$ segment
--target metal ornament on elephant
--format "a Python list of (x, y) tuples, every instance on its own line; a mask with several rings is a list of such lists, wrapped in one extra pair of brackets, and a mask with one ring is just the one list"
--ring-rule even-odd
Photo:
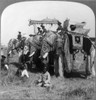
[(46, 53), (50, 51), (51, 49), (51, 48), (47, 42), (48, 41), (43, 41), (43, 43), (41, 53), (42, 56)]
[(73, 44), (73, 48), (77, 48), (82, 49), (83, 45), (83, 35), (72, 35)]

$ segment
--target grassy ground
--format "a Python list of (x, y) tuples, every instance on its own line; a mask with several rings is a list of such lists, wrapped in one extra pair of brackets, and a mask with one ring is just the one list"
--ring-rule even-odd
[[(51, 81), (52, 85), (51, 89), (41, 87), (37, 87), (35, 84), (35, 80), (39, 78), (40, 73), (33, 73), (29, 72), (29, 79), (24, 78), (20, 78), (15, 75), (17, 68), (13, 65), (8, 66), (10, 67), (8, 72), (2, 71), (0, 71), (0, 100), (5, 99), (13, 100), (18, 99), (22, 100), (29, 99), (33, 100), (37, 99), (50, 100), (95, 100), (93, 96), (96, 94), (95, 87), (95, 78), (89, 79), (73, 78), (61, 78), (57, 78), (54, 76), (51, 77)], [(11, 59), (9, 60), (13, 61), (18, 61), (18, 57), (16, 55)]]

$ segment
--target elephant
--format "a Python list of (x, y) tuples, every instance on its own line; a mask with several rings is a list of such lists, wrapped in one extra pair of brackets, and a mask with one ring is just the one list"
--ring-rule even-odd
[[(41, 70), (42, 69), (41, 60), (39, 57), (40, 56), (40, 52), (42, 43), (42, 39), (43, 39), (42, 35), (38, 34), (34, 36), (29, 38), (25, 41), (25, 45), (23, 46), (28, 46), (29, 50), (29, 56), (28, 56), (30, 60), (30, 65), (29, 63), (28, 69), (31, 71), (33, 67), (32, 65), (35, 64), (36, 65), (36, 69)], [(23, 54), (24, 56), (24, 52), (22, 52), (19, 58), (19, 62), (21, 60), (22, 56)]]
[[(50, 31), (48, 32), (47, 32), (43, 40), (42, 44), (41, 53), (40, 53), (42, 61), (44, 66), (42, 67), (47, 67), (51, 75), (52, 74), (54, 73), (56, 76), (60, 76), (63, 77), (64, 73), (63, 74), (64, 70), (63, 72), (64, 68), (64, 51), (63, 53), (64, 49), (63, 51), (64, 43), (64, 34), (62, 35), (56, 32)], [(53, 67), (53, 72), (52, 70)]]
[(72, 72), (76, 71), (79, 72), (85, 76), (86, 77), (92, 74), (94, 74), (95, 76), (94, 64), (95, 48), (94, 48), (92, 43), (90, 39), (88, 37), (81, 34), (82, 35), (78, 34), (74, 34), (69, 32), (69, 33), (66, 34), (64, 49), (65, 55), (65, 59), (66, 61), (64, 62), (68, 62), (64, 65), (66, 66), (65, 68), (67, 72), (71, 72), (74, 71)]
[(18, 40), (14, 38), (9, 40), (7, 50), (7, 60), (9, 63), (9, 58), (12, 54), (12, 58), (15, 53), (14, 51), (15, 49), (17, 53), (20, 53), (21, 49), (23, 49), (25, 44), (26, 37), (22, 37), (21, 41), (18, 41)]
[(10, 39), (8, 43), (7, 53), (10, 55), (10, 54), (14, 54), (13, 51), (14, 50), (16, 50), (18, 53), (19, 49), (19, 48), (23, 48), (25, 43), (26, 37), (22, 37), (21, 41), (18, 41), (18, 40), (14, 38), (15, 39)]
[(15, 49), (17, 41), (17, 39), (10, 39), (8, 43), (7, 53), (10, 54), (12, 53), (13, 55), (13, 50)]

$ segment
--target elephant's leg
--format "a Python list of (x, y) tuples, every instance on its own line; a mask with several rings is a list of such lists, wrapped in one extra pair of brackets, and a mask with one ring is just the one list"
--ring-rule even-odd
[(54, 61), (54, 72), (57, 78), (59, 75), (58, 69), (59, 71), (58, 62), (58, 56), (55, 56)]
[(91, 74), (91, 60), (89, 54), (88, 56), (87, 60), (88, 58), (87, 63), (86, 70), (86, 74), (89, 75)]
[(72, 55), (66, 55), (64, 58), (64, 67), (65, 65), (64, 70), (68, 73), (70, 73), (72, 69)]
[(64, 74), (63, 71), (64, 73), (63, 68), (63, 58), (61, 54), (58, 59), (59, 72), (60, 77), (63, 77)]
[(91, 73), (90, 78), (95, 77), (96, 76), (95, 67), (94, 61), (92, 61), (91, 67), (92, 65), (91, 69)]
[(95, 67), (93, 62), (93, 64), (91, 68), (90, 66), (90, 71), (87, 71), (90, 73), (86, 74), (90, 76), (86, 78), (88, 79), (96, 76)]
[(96, 61), (95, 53), (95, 49), (93, 49), (91, 53), (91, 63), (92, 69), (91, 76), (94, 77), (95, 77), (96, 74), (95, 69), (95, 62), (93, 61)]
[(96, 76), (95, 67), (93, 64), (92, 69), (92, 77), (95, 77)]

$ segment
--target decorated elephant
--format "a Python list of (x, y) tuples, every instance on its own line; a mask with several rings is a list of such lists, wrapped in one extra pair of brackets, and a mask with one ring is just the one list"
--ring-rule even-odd
[(17, 39), (10, 39), (8, 43), (8, 45), (7, 52), (9, 56), (12, 52), (13, 55), (13, 50), (15, 49), (17, 41)]
[[(60, 34), (59, 34), (51, 31), (47, 32), (45, 37), (44, 38), (42, 43), (41, 56), (44, 66), (45, 67), (49, 68), (48, 69), (52, 68), (53, 65), (53, 71), (56, 76), (60, 76), (58, 75), (62, 76), (65, 74), (63, 72), (64, 68), (63, 63), (64, 59), (63, 61), (64, 54), (63, 50), (64, 44), (64, 34)], [(49, 71), (51, 74), (50, 70)], [(51, 70), (52, 72), (52, 69)]]
[(8, 47), (7, 52), (9, 55), (11, 54), (15, 54), (14, 53), (13, 51), (16, 50), (18, 52), (20, 48), (24, 48), (26, 37), (22, 37), (21, 41), (18, 41), (18, 40), (14, 38), (15, 39), (10, 39), (8, 43)]
[[(28, 65), (29, 70), (33, 70), (32, 69), (33, 66), (31, 65), (35, 64), (37, 69), (41, 69), (42, 65), (41, 64), (41, 59), (39, 58), (40, 54), (41, 47), (42, 43), (42, 35), (38, 35), (40, 34), (36, 35), (35, 35), (28, 38), (25, 42), (24, 48), (26, 45), (29, 49), (29, 53), (28, 57), (30, 61), (29, 67)], [(25, 55), (24, 52), (24, 50), (22, 50), (22, 52), (20, 56), (19, 61), (21, 61), (22, 56)]]
[(95, 75), (94, 64), (93, 65), (94, 61), (95, 52), (94, 54), (95, 48), (93, 48), (93, 45), (91, 41), (88, 37), (87, 35), (89, 31), (88, 29), (83, 29), (82, 24), (78, 25), (80, 24), (76, 25), (72, 25), (70, 26), (71, 30), (72, 31), (69, 31), (66, 35), (64, 49), (65, 55), (65, 59), (66, 61), (64, 62), (68, 62), (66, 64), (66, 68), (65, 68), (67, 72), (78, 72), (84, 75), (85, 76), (87, 76), (93, 74)]
[(23, 49), (24, 48), (26, 37), (22, 37), (21, 41), (19, 41), (16, 39), (10, 39), (8, 43), (7, 52), (7, 59), (9, 63), (9, 58), (12, 54), (12, 58), (15, 53), (14, 51), (15, 51), (19, 54), (22, 48)]

